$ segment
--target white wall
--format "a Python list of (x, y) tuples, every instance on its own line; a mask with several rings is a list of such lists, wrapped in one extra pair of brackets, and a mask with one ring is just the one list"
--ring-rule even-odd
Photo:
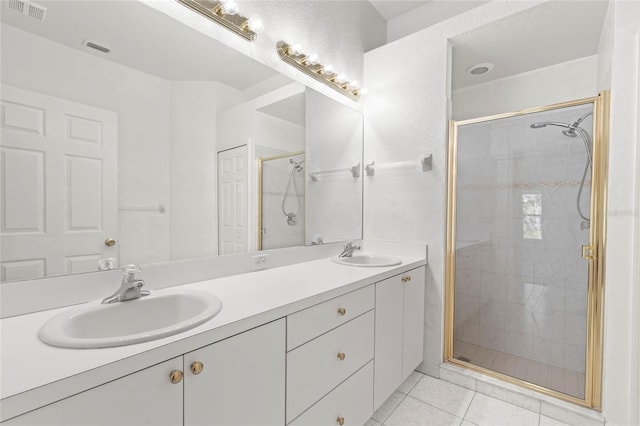
[[(365, 119), (365, 165), (374, 160), (378, 163), (418, 160), (425, 154), (433, 153), (433, 170), (429, 172), (399, 173), (367, 180), (364, 193), (364, 239), (427, 243), (429, 247), (429, 263), (427, 273), (424, 362), (419, 369), (437, 377), (443, 353), (443, 321), (446, 179), (446, 159), (448, 104), (448, 65), (450, 61), (448, 38), (533, 6), (537, 2), (493, 2), (365, 54), (366, 85), (370, 91), (364, 105)], [(389, 73), (389, 64), (394, 64), (394, 73)]]
[(452, 91), (453, 113), (452, 119), (462, 120), (508, 112), (584, 98), (593, 97), (597, 92), (596, 87), (598, 55), (591, 56), (495, 80), (485, 83), (462, 88)]
[(428, 2), (419, 7), (414, 9), (409, 12), (390, 19), (387, 23), (387, 42), (394, 41), (409, 35), (472, 9), (483, 5), (489, 1), (475, 0), (468, 1), (462, 0), (451, 1), (443, 0), (437, 0)]
[[(639, 379), (640, 319), (637, 313), (640, 309), (640, 247), (638, 243), (640, 236), (640, 183), (638, 177), (640, 173), (639, 105), (640, 11), (640, 3), (619, 1), (611, 4), (606, 31), (612, 33), (613, 43), (607, 47), (607, 43), (601, 44), (602, 64), (611, 63), (611, 118), (607, 220), (607, 237), (605, 297), (604, 408), (605, 416), (609, 424), (640, 424), (640, 419), (640, 396), (638, 389)], [(606, 67), (604, 67), (601, 84), (606, 84)]]

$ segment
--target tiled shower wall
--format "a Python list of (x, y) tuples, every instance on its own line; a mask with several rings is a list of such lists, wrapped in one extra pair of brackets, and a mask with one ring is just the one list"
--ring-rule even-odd
[[(585, 372), (586, 315), (588, 275), (587, 262), (581, 258), (581, 246), (589, 241), (589, 229), (577, 213), (576, 198), (587, 159), (584, 143), (580, 137), (571, 138), (561, 134), (562, 128), (553, 126), (537, 129), (528, 127), (534, 122), (547, 121), (573, 122), (592, 108), (588, 105), (549, 112), (464, 126), (460, 130), (458, 146), (457, 231), (455, 306), (455, 340), (485, 347), (498, 351), (578, 372)], [(589, 216), (590, 174), (589, 169), (581, 204), (583, 213)], [(592, 121), (590, 116), (581, 124), (591, 134)]]

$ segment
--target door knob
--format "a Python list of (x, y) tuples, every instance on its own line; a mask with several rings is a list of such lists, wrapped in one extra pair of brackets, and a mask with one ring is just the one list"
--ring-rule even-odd
[(116, 240), (111, 238), (107, 238), (104, 242), (105, 245), (109, 247), (111, 247), (115, 245), (116, 244)]

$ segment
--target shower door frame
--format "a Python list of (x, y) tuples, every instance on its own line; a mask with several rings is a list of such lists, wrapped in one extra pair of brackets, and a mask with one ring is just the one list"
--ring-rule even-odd
[[(606, 213), (609, 140), (609, 115), (610, 95), (609, 91), (603, 91), (593, 97), (496, 115), (458, 121), (449, 120), (448, 164), (445, 287), (445, 326), (444, 361), (450, 363), (576, 404), (600, 410), (602, 406), (603, 327), (604, 308)], [(589, 245), (583, 247), (582, 257), (588, 261), (587, 327), (585, 378), (585, 398), (582, 399), (454, 358), (454, 307), (456, 219), (457, 153), (457, 139), (459, 126), (478, 123), (577, 106), (593, 103), (593, 147)]]
[[(305, 155), (305, 151), (298, 151), (296, 152), (267, 157), (260, 157), (258, 160), (257, 170), (258, 180), (257, 191), (258, 201), (257, 234), (257, 250), (262, 252), (262, 216), (263, 198), (262, 194), (263, 180), (262, 167), (263, 169), (263, 163), (267, 161), (276, 160), (301, 155)], [(305, 210), (305, 217), (306, 215), (306, 208)], [(305, 198), (306, 200), (306, 193)]]

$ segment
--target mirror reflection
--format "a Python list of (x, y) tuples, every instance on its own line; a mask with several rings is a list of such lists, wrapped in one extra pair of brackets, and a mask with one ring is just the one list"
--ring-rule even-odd
[[(337, 169), (346, 164), (359, 166), (362, 156), (362, 119), (359, 113), (284, 77), (275, 71), (135, 0), (119, 1), (41, 1), (47, 12), (44, 22), (6, 9), (1, 16), (1, 92), (2, 104), (1, 139), (0, 280), (4, 282), (109, 269), (130, 263), (147, 264), (282, 247), (362, 238), (362, 179), (349, 173), (330, 173), (320, 179), (311, 179), (310, 172)], [(271, 159), (285, 154), (282, 161)]]

